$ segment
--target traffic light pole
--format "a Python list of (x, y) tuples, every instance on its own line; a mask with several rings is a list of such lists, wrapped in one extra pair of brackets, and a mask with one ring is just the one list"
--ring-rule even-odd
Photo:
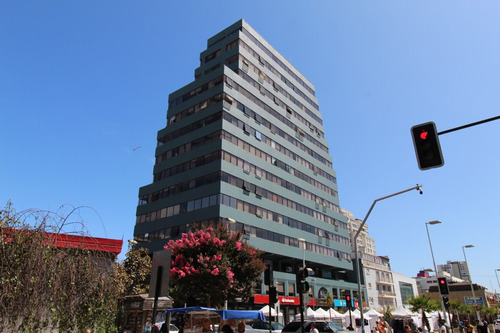
[(302, 291), (299, 294), (299, 302), (300, 300), (299, 309), (300, 313), (301, 327), (301, 333), (304, 333), (304, 299)]
[(362, 328), (361, 332), (364, 333), (364, 325), (363, 304), (363, 299), (361, 289), (360, 269), (357, 244), (357, 239), (370, 214), (374, 207), (377, 202), (395, 196), (408, 192), (412, 190), (418, 190), (422, 195), (423, 193), (421, 187), (423, 186), (417, 184), (416, 186), (409, 188), (405, 190), (388, 195), (374, 200), (369, 210), (353, 238), (354, 245), (355, 249), (355, 261), (357, 273), (358, 287), (358, 294), (360, 310), (361, 320), (361, 328)]
[(446, 134), (455, 131), (470, 127), (474, 126), (488, 122), (500, 119), (500, 116), (495, 116), (497, 117), (494, 117), (479, 121), (461, 126), (447, 130), (436, 133), (439, 135)]

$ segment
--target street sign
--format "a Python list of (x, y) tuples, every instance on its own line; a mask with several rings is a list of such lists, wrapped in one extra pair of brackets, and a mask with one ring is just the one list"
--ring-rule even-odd
[(478, 296), (474, 297), (469, 296), (465, 296), (464, 298), (466, 306), (467, 305), (484, 305), (483, 297)]

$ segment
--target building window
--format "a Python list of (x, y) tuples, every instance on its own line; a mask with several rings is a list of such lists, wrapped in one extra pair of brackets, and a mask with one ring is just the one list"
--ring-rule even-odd
[(260, 71), (259, 73), (259, 77), (258, 79), (259, 83), (263, 84), (266, 77), (265, 76), (263, 73), (263, 72)]
[(248, 62), (244, 60), (242, 63), (242, 69), (244, 72), (248, 72), (249, 66)]

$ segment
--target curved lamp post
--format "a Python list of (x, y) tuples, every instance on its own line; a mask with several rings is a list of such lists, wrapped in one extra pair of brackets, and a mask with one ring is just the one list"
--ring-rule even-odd
[(499, 287), (500, 289), (500, 282), (498, 276), (497, 271), (500, 271), (500, 269), (495, 269), (495, 273), (497, 281)]
[[(441, 221), (437, 220), (434, 221), (426, 222), (426, 229), (432, 258), (434, 267), (435, 276), (437, 277), (438, 275), (438, 271), (436, 265), (432, 247), (430, 236), (429, 232), (428, 225), (433, 225), (442, 223)], [(444, 303), (442, 297), (440, 297), (441, 308), (442, 308), (443, 313), (446, 313), (446, 308), (444, 305)], [(450, 325), (450, 322), (448, 316), (444, 316), (446, 317), (447, 324)]]
[(358, 255), (357, 238), (361, 231), (376, 203), (379, 201), (395, 196), (408, 192), (412, 190), (418, 190), (420, 194), (423, 194), (422, 185), (416, 185), (416, 186), (409, 188), (405, 190), (388, 195), (374, 200), (368, 212), (359, 227), (357, 231), (353, 237), (353, 241), (355, 250), (355, 261), (357, 273), (358, 291), (359, 305), (360, 309), (362, 333), (364, 333), (364, 324), (363, 303), (363, 299), (361, 291), (361, 285), (360, 268)]
[[(475, 296), (475, 292), (474, 289), (470, 272), (470, 269), (468, 264), (466, 255), (465, 248), (472, 248), (475, 246), (471, 244), (468, 245), (466, 245), (462, 246), (462, 248), (466, 265), (469, 272), (469, 280), (471, 288), (472, 296), (474, 300), (474, 304), (476, 300)], [(476, 314), (478, 322), (480, 319), (480, 314), (478, 310), (476, 310)]]

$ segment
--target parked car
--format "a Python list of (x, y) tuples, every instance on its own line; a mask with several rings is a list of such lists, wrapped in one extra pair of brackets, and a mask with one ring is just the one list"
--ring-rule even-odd
[(269, 329), (271, 324), (271, 332), (274, 333), (281, 333), (284, 326), (277, 322), (273, 322), (252, 321), (247, 323), (245, 330), (245, 333), (269, 333)]
[[(153, 325), (152, 332), (154, 333), (159, 331), (164, 322), (158, 322)], [(172, 333), (178, 333), (179, 331), (179, 330), (174, 324), (170, 324), (169, 332)]]
[(494, 325), (495, 333), (500, 333), (500, 319), (496, 319)]
[[(341, 329), (338, 325), (334, 325), (329, 322), (323, 321), (304, 321), (304, 332), (311, 332), (311, 325), (313, 322), (320, 333), (334, 333), (341, 332), (343, 333), (348, 332)], [(301, 321), (295, 321), (288, 324), (282, 329), (281, 333), (301, 333)]]

